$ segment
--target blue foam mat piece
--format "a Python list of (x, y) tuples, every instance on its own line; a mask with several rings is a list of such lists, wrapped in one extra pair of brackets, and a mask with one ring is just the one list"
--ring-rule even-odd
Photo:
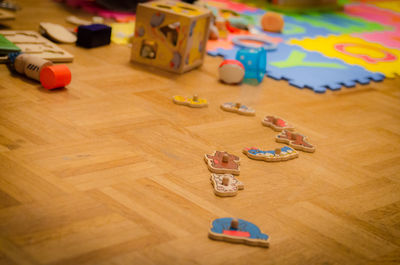
[[(273, 51), (267, 53), (267, 76), (277, 80), (287, 80), (289, 84), (301, 88), (309, 88), (318, 93), (324, 93), (327, 89), (334, 90), (339, 90), (342, 86), (351, 87), (355, 86), (357, 82), (361, 84), (368, 84), (371, 80), (376, 81), (380, 81), (385, 78), (384, 74), (371, 72), (359, 66), (354, 65), (350, 65), (340, 60), (326, 57), (320, 53), (307, 51), (298, 46), (295, 46), (284, 43), (279, 43), (277, 50)], [(220, 48), (215, 51), (208, 52), (209, 55), (216, 56), (222, 56), (226, 59), (235, 59), (238, 47), (229, 50)]]

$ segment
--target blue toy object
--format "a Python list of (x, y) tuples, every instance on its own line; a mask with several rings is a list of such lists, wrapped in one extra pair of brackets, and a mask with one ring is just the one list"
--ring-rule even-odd
[[(318, 93), (324, 93), (327, 89), (334, 90), (339, 90), (342, 86), (349, 87), (355, 86), (357, 82), (361, 84), (367, 84), (373, 81), (382, 81), (385, 77), (382, 73), (370, 72), (359, 66), (354, 65), (350, 65), (340, 60), (326, 57), (320, 53), (307, 51), (298, 46), (294, 46), (283, 43), (279, 43), (277, 50), (269, 52), (267, 76), (279, 80), (287, 80), (289, 84), (301, 88), (309, 88)], [(212, 56), (221, 56), (227, 59), (235, 58), (239, 52), (239, 48), (230, 49), (224, 49), (220, 48), (215, 51), (209, 51), (208, 54)]]
[(245, 68), (245, 74), (244, 79), (256, 79), (260, 83), (261, 83), (266, 73), (266, 51), (262, 46), (261, 48), (243, 49), (239, 49), (236, 55), (236, 59), (242, 63)]
[(222, 218), (216, 219), (211, 223), (211, 227), (208, 234), (209, 238), (217, 240), (225, 241), (235, 243), (243, 243), (249, 245), (264, 247), (269, 247), (269, 236), (261, 232), (261, 231), (257, 226), (252, 223), (245, 220), (231, 218)]
[(76, 45), (81, 46), (87, 48), (91, 48), (110, 44), (111, 32), (111, 27), (101, 24), (93, 24), (89, 25), (83, 25), (78, 27), (77, 40)]

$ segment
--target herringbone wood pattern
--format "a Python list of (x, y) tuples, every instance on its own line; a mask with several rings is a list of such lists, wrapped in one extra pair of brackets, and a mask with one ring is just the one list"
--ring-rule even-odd
[[(220, 84), (217, 79), (217, 69), (220, 59), (207, 57), (203, 67), (183, 75), (175, 75), (129, 63), (130, 48), (114, 45), (88, 50), (69, 45), (61, 46), (76, 56), (74, 63), (69, 65), (74, 79), (67, 89), (49, 92), (42, 89), (38, 83), (10, 73), (4, 64), (0, 68), (0, 264), (228, 264), (366, 264), (400, 264), (400, 78), (321, 95), (291, 87), (286, 82), (267, 79), (258, 87), (246, 85), (237, 87)], [(274, 142), (275, 131), (261, 125), (261, 117), (268, 114), (278, 115), (291, 122), (317, 146), (315, 154), (301, 153), (298, 159), (277, 164), (251, 160), (240, 153), (243, 147), (256, 146), (271, 149), (281, 145)], [(242, 172), (239, 178), (246, 188), (234, 198), (219, 198), (213, 194), (208, 171), (203, 159), (204, 154), (216, 150), (226, 150), (242, 157)], [(211, 219), (225, 216), (233, 216), (252, 221), (271, 237), (271, 247), (266, 249), (213, 241), (206, 237)], [(65, 24), (64, 18), (72, 13), (86, 15), (51, 1), (19, 1), (23, 8), (16, 21), (5, 23), (13, 29), (37, 30), (40, 20)], [(209, 100), (209, 108), (193, 109), (172, 104), (172, 95), (191, 95), (195, 93)], [(218, 104), (229, 101), (239, 101), (257, 109), (257, 117), (245, 117), (221, 111)]]

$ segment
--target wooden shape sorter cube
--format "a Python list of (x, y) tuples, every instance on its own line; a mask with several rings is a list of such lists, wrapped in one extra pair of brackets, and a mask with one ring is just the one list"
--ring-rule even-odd
[(211, 12), (204, 8), (180, 2), (162, 1), (155, 1), (139, 5), (137, 10), (135, 35), (133, 39), (132, 46), (131, 61), (133, 61), (178, 73), (182, 73), (201, 65), (204, 57), (208, 35), (211, 16)]

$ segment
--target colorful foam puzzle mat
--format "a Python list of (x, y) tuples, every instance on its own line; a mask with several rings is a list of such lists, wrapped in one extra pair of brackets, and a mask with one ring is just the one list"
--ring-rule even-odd
[(264, 32), (259, 25), (260, 18), (268, 11), (241, 3), (234, 4), (226, 0), (211, 0), (206, 3), (220, 9), (229, 9), (235, 12), (239, 16), (247, 20), (252, 30), (248, 32), (229, 33), (227, 38), (208, 42), (207, 51), (210, 56), (221, 56), (225, 59), (234, 59), (239, 48), (232, 43), (231, 39), (239, 34), (248, 34), (257, 36), (278, 44), (277, 50), (268, 52), (267, 59), (266, 75), (271, 78), (281, 80), (287, 80), (289, 84), (301, 88), (308, 88), (318, 93), (322, 93), (328, 90), (339, 90), (343, 87), (354, 87), (357, 83), (364, 84), (380, 81), (386, 78), (394, 78), (400, 75), (400, 1), (364, 1), (365, 3), (347, 1), (341, 12), (320, 13), (284, 14), (285, 26), (281, 33)]

